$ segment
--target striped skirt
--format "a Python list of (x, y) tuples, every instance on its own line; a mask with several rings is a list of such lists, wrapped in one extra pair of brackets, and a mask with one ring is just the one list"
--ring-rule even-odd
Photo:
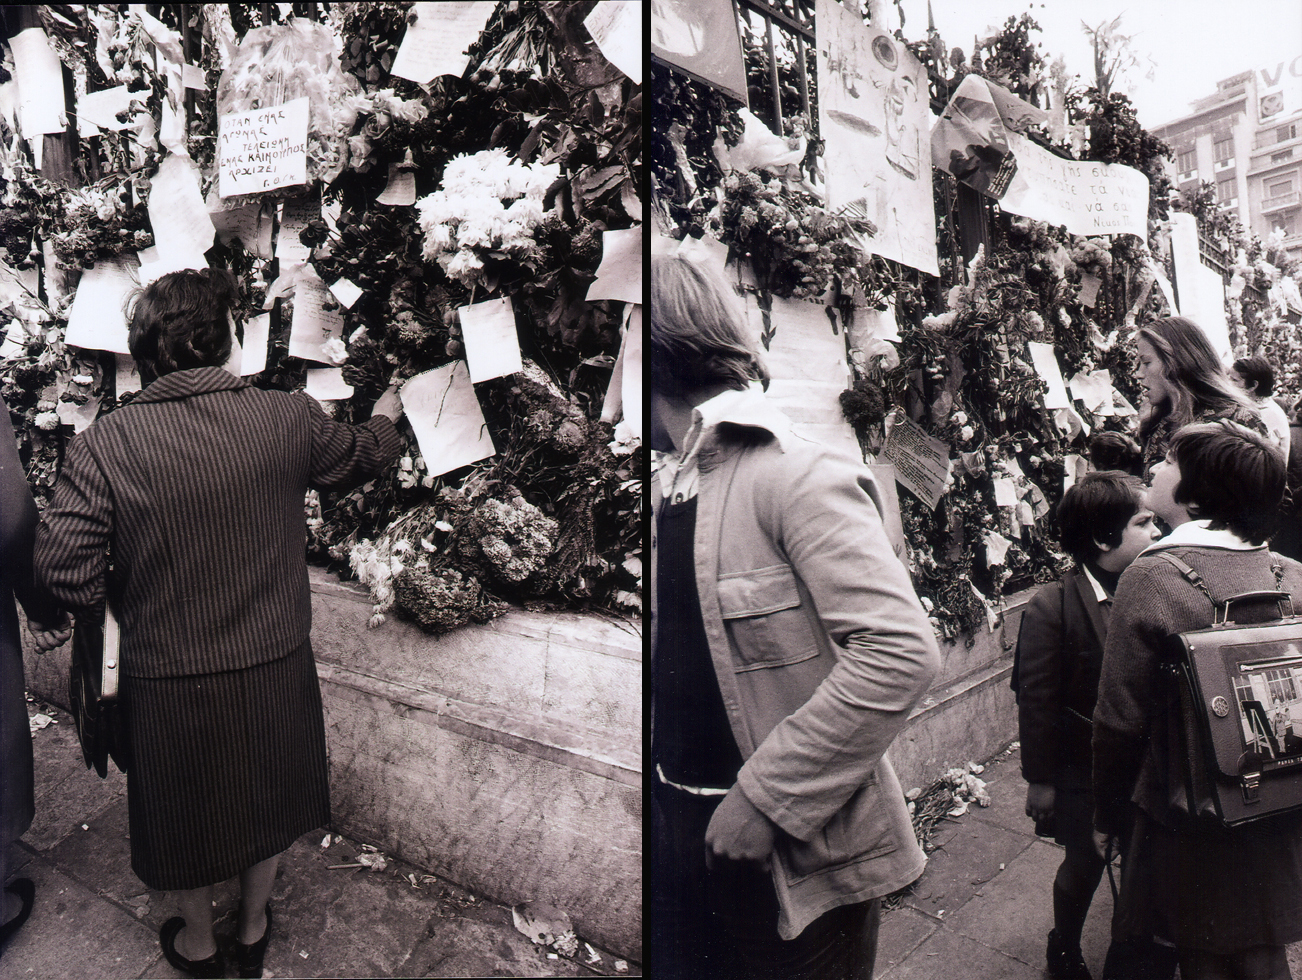
[(300, 836), (329, 822), (329, 792), (322, 703), (310, 640), (285, 657), (248, 668), (207, 675), (164, 678), (124, 677), (123, 695), (133, 761), (127, 779), (132, 868), (148, 887), (160, 890), (185, 890), (218, 883), (284, 850)]

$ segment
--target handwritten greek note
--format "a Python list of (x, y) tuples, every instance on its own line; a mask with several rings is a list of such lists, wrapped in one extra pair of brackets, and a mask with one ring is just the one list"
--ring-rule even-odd
[(354, 389), (343, 380), (341, 368), (311, 368), (306, 371), (306, 392), (319, 401), (329, 401), (346, 399), (352, 396)]
[(411, 425), (430, 475), (437, 476), (495, 454), (496, 450), (486, 426), (465, 362), (456, 361), (413, 377), (404, 384), (399, 393), (404, 413)]
[(444, 0), (444, 2), (418, 2), (411, 8), (417, 20), (408, 26), (390, 74), (424, 84), (443, 74), (459, 76), (464, 72), (469, 60), (465, 49), (478, 38), (495, 8), (495, 4), (468, 0)]
[(1052, 345), (1050, 344), (1028, 341), (1027, 345), (1033, 365), (1040, 378), (1046, 382), (1047, 389), (1044, 395), (1044, 404), (1047, 409), (1068, 408), (1071, 404)]
[(282, 270), (286, 262), (305, 262), (310, 258), (311, 248), (301, 242), (301, 234), (309, 222), (320, 216), (320, 201), (314, 194), (306, 196), (286, 199), (282, 204), (279, 230), (276, 243), (276, 257), (281, 260)]
[[(77, 105), (77, 113), (79, 132), (83, 137), (96, 135), (99, 130), (120, 131), (132, 126), (132, 118), (123, 123), (117, 119), (117, 113), (129, 111), (133, 96), (125, 85), (83, 95)], [(135, 97), (142, 96), (146, 93), (136, 93)]]
[(597, 272), (597, 278), (589, 285), (586, 296), (587, 301), (604, 300), (615, 300), (640, 304), (642, 300), (642, 275), (643, 227), (638, 225), (628, 229), (604, 231), (602, 257)]
[[(325, 284), (311, 266), (305, 266), (296, 281), (293, 315), (288, 351), (289, 355), (307, 360), (323, 362), (330, 360), (323, 347), (329, 340), (342, 339), (344, 325), (341, 313), (332, 299)], [(337, 308), (331, 310), (326, 309), (327, 302)]]
[(265, 313), (251, 317), (245, 322), (240, 375), (247, 376), (260, 373), (265, 369), (269, 339), (270, 321), (270, 314)]
[(463, 307), (459, 312), (470, 380), (474, 383), (518, 372), (523, 369), (514, 315), (510, 299), (504, 298)]
[(306, 183), (306, 147), (309, 101), (306, 96), (278, 106), (224, 115), (219, 117), (218, 160), (220, 196), (255, 193)]
[(258, 202), (237, 208), (209, 211), (218, 238), (224, 243), (239, 241), (247, 252), (261, 258), (271, 258), (272, 215)]
[(941, 497), (951, 469), (947, 444), (928, 435), (923, 428), (904, 415), (898, 415), (881, 454), (895, 466), (897, 483), (933, 510)]
[(600, 0), (583, 22), (605, 58), (636, 84), (641, 85), (642, 53), (642, 3), (638, 0)]
[(137, 286), (137, 263), (128, 256), (111, 259), (98, 259), (94, 267), (83, 273), (70, 310), (65, 340), (68, 345), (88, 349), (110, 351), (120, 354), (129, 354), (127, 322), (124, 307), (127, 297)]
[(18, 88), (18, 113), (23, 137), (35, 145), (40, 142), (39, 135), (63, 132), (65, 128), (64, 109), (64, 87), (61, 63), (50, 45), (45, 31), (40, 28), (29, 28), (12, 37), (9, 42), (14, 58), (15, 69), (14, 75)]
[(188, 156), (169, 154), (163, 161), (151, 182), (148, 210), (158, 252), (161, 258), (172, 263), (184, 263), (174, 267), (203, 269), (209, 266), (203, 254), (213, 245), (215, 230), (202, 196), (198, 168)]
[(393, 206), (404, 206), (414, 204), (416, 199), (416, 191), (415, 178), (410, 168), (405, 167), (401, 164), (390, 164), (388, 172), (388, 182), (382, 193), (376, 199), (377, 203)]

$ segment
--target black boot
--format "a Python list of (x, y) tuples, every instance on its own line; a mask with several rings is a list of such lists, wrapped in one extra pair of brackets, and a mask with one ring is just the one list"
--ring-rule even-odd
[(1084, 960), (1079, 943), (1069, 948), (1056, 927), (1048, 934), (1046, 956), (1048, 974), (1056, 980), (1093, 980)]

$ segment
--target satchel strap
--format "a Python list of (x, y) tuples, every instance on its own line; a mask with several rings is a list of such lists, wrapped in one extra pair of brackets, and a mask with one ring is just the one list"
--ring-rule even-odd
[(1167, 551), (1159, 551), (1157, 556), (1175, 567), (1187, 581), (1204, 594), (1221, 615), (1221, 620), (1213, 622), (1222, 623), (1228, 621), (1230, 604), (1236, 601), (1264, 600), (1277, 593), (1280, 603), (1288, 602), (1289, 609), (1288, 615), (1292, 615), (1292, 598), (1290, 593), (1284, 591), (1283, 586), (1284, 567), (1278, 556), (1269, 552), (1271, 567), (1275, 580), (1275, 594), (1266, 590), (1227, 597), (1219, 602), (1212, 594), (1201, 575), (1194, 569), (1181, 559)]

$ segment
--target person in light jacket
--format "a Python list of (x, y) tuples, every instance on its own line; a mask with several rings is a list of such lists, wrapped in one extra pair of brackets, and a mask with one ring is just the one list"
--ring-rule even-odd
[(661, 978), (856, 978), (872, 976), (880, 898), (916, 880), (926, 864), (886, 751), (940, 666), (935, 635), (882, 525), (880, 491), (862, 464), (795, 435), (789, 423), (750, 382), (767, 377), (734, 294), (722, 283), (681, 257), (653, 261), (651, 306), (652, 448), (663, 451), (652, 470), (651, 715), (652, 812), (649, 951), (652, 971)]
[[(345, 488), (380, 474), (399, 452), (396, 396), (385, 394), (362, 426), (335, 422), (306, 394), (259, 389), (227, 370), (238, 294), (233, 276), (218, 269), (173, 272), (144, 288), (130, 311), (129, 346), (147, 385), (132, 402), (103, 417), (73, 439), (36, 539), (36, 578), (76, 614), (97, 618), (111, 598), (121, 626), (121, 692), (130, 752), (127, 785), (132, 869), (148, 887), (175, 892), (182, 914), (164, 923), (159, 942), (173, 967), (194, 976), (222, 977), (227, 958), (239, 976), (260, 976), (272, 925), (269, 897), (281, 851), (330, 819), (322, 703), (310, 640), (311, 612), (303, 502), (307, 487)], [(223, 955), (212, 930), (213, 885), (238, 875), (242, 895), (236, 933)]]
[[(1167, 458), (1153, 467), (1148, 504), (1174, 530), (1144, 551), (1120, 577), (1105, 647), (1092, 739), (1096, 829), (1106, 836), (1125, 837), (1119, 915), (1140, 932), (1150, 931), (1176, 948), (1182, 980), (1229, 978), (1280, 980), (1290, 977), (1284, 946), (1302, 939), (1302, 813), (1279, 815), (1231, 828), (1190, 808), (1179, 736), (1179, 695), (1167, 680), (1171, 635), (1211, 626), (1216, 603), (1247, 592), (1280, 590), (1302, 598), (1302, 565), (1265, 548), (1286, 482), (1284, 457), (1265, 437), (1229, 421), (1188, 425), (1173, 434)], [(1236, 604), (1233, 618), (1242, 624), (1277, 618), (1277, 602)], [(1197, 583), (1161, 555), (1176, 556), (1196, 573)]]

